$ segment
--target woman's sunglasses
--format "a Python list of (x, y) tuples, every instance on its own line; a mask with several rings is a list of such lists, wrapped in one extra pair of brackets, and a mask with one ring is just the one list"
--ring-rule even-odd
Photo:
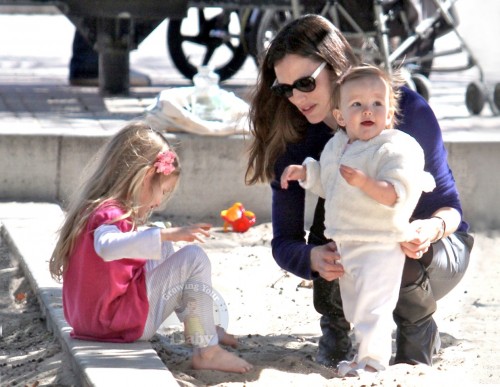
[(277, 79), (270, 88), (277, 96), (289, 98), (292, 97), (294, 88), (302, 92), (312, 92), (316, 87), (316, 82), (315, 80), (327, 63), (323, 62), (314, 72), (311, 76), (301, 78), (297, 80), (291, 85), (287, 84), (283, 84), (277, 83)]

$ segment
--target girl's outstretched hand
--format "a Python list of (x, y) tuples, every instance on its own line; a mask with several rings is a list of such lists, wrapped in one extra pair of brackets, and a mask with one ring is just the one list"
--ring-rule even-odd
[(209, 231), (212, 225), (207, 223), (199, 223), (180, 227), (173, 227), (161, 229), (161, 237), (162, 241), (169, 241), (176, 242), (181, 241), (192, 242), (196, 241), (204, 243), (204, 241), (201, 236), (205, 237), (209, 237), (210, 235)]

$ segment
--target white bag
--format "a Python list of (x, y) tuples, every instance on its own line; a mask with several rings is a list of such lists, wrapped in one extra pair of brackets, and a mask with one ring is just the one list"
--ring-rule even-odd
[(191, 112), (191, 97), (195, 89), (194, 87), (181, 87), (162, 90), (156, 98), (154, 103), (146, 108), (145, 119), (152, 127), (158, 130), (173, 131), (183, 131), (200, 135), (213, 135), (217, 136), (247, 133), (249, 125), (248, 120), (249, 105), (244, 101), (236, 96), (231, 92), (220, 89), (220, 94), (222, 113), (221, 121), (208, 121), (201, 119)]

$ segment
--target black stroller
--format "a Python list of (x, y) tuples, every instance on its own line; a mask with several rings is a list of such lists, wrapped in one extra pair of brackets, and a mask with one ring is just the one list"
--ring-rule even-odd
[[(373, 7), (366, 6), (369, 0), (327, 0), (311, 10), (328, 18), (341, 30), (363, 61), (382, 65), (390, 71), (393, 68), (403, 66), (410, 74), (409, 85), (428, 100), (430, 96), (430, 82), (428, 78), (431, 72), (455, 72), (464, 71), (475, 67), (479, 73), (479, 80), (470, 83), (466, 91), (465, 102), (470, 114), (480, 114), (487, 101), (495, 115), (500, 113), (500, 84), (496, 85), (492, 97), (488, 92), (481, 67), (468, 46), (457, 30), (458, 19), (454, 6), (457, 0), (373, 0)], [(262, 13), (253, 41), (258, 45), (249, 52), (257, 58), (280, 27), (294, 17), (292, 10), (284, 11), (275, 11), (268, 9)], [(440, 67), (432, 66), (436, 58), (460, 53), (466, 56), (465, 63), (450, 67)], [(460, 43), (457, 47), (437, 52), (434, 46), (435, 40), (448, 33), (454, 33)]]
[[(458, 20), (454, 7), (457, 0), (280, 0), (265, 4), (262, 0), (240, 0), (238, 4), (217, 0), (207, 0), (199, 3), (195, 1), (189, 5), (197, 8), (198, 14), (199, 32), (197, 36), (184, 36), (181, 30), (182, 20), (170, 21), (167, 34), (168, 48), (175, 65), (186, 77), (192, 78), (198, 65), (211, 63), (215, 50), (219, 47), (229, 48), (229, 61), (213, 66), (223, 81), (235, 74), (243, 64), (248, 54), (252, 55), (257, 63), (261, 54), (280, 28), (290, 20), (303, 13), (316, 13), (327, 17), (342, 31), (363, 61), (382, 65), (389, 70), (403, 66), (409, 73), (408, 84), (428, 100), (430, 96), (430, 82), (428, 77), (431, 72), (454, 72), (477, 68), (479, 72), (479, 80), (470, 83), (467, 88), (465, 102), (470, 113), (479, 114), (487, 101), (495, 115), (500, 111), (500, 84), (496, 85), (493, 96), (488, 93), (484, 80), (483, 71), (466, 43), (457, 30)], [(440, 68), (433, 66), (434, 58), (462, 53), (467, 57), (466, 64), (452, 67)], [(433, 44), (437, 38), (448, 33), (455, 33), (460, 46), (437, 53)], [(184, 50), (182, 43), (186, 41), (206, 46), (206, 50), (199, 63), (194, 63), (189, 49)], [(222, 12), (208, 19), (204, 7), (222, 7)], [(239, 19), (239, 29), (234, 30), (234, 18)]]

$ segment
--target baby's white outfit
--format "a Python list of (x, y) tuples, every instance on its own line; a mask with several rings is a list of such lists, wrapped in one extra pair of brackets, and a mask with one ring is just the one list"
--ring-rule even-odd
[[(349, 145), (346, 132), (340, 129), (325, 146), (319, 161), (309, 158), (304, 161), (307, 171), (307, 178), (299, 183), (305, 188), (325, 198), (325, 236), (336, 241), (345, 273), (339, 280), (344, 312), (347, 320), (353, 324), (357, 341), (359, 345), (357, 359), (359, 366), (369, 365), (380, 370), (389, 364), (392, 350), (391, 339), (393, 324), (392, 313), (397, 303), (405, 257), (398, 243), (406, 239), (409, 220), (423, 191), (431, 191), (436, 186), (433, 177), (424, 170), (424, 154), (419, 144), (410, 136), (396, 129), (386, 129), (379, 136), (367, 141), (356, 141)], [(389, 182), (395, 187), (398, 199), (393, 207), (378, 203), (357, 187), (351, 186), (339, 173), (340, 164), (359, 169), (372, 178)]]

